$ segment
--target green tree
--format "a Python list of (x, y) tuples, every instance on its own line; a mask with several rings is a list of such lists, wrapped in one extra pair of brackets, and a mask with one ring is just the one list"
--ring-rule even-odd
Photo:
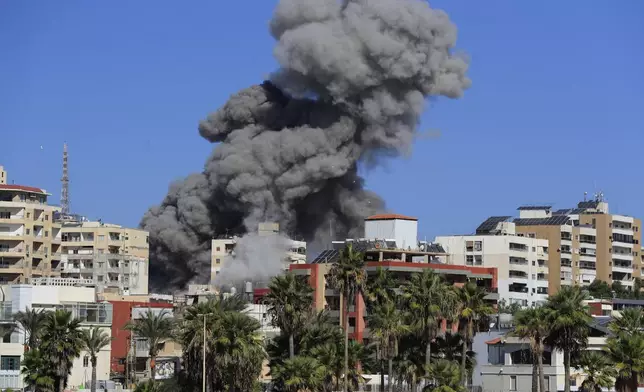
[(636, 392), (638, 387), (639, 381), (644, 378), (644, 316), (641, 309), (624, 311), (620, 317), (615, 319), (609, 324), (609, 329), (614, 334), (607, 339), (606, 352), (613, 363), (617, 373), (616, 377), (615, 388), (617, 392)]
[(40, 350), (53, 377), (55, 391), (63, 392), (67, 385), (67, 380), (72, 368), (73, 360), (79, 356), (83, 348), (82, 332), (80, 328), (80, 321), (72, 316), (71, 312), (64, 310), (57, 310), (47, 314), (42, 332), (40, 346)]
[[(366, 287), (367, 299), (367, 308), (370, 315), (375, 308), (382, 304), (391, 303), (399, 304), (400, 299), (395, 290), (395, 281), (388, 270), (378, 267), (375, 275), (368, 280)], [(381, 391), (385, 391), (385, 363), (387, 359), (384, 354), (387, 347), (382, 347), (382, 339), (375, 339), (376, 354), (380, 367), (380, 377)]]
[(143, 316), (143, 317), (133, 320), (126, 325), (125, 329), (131, 331), (137, 337), (146, 339), (149, 345), (150, 378), (154, 383), (155, 375), (155, 362), (162, 343), (173, 338), (174, 326), (170, 312), (164, 309), (156, 313), (149, 308)]
[(606, 282), (602, 280), (596, 279), (586, 288), (589, 292), (590, 296), (594, 298), (603, 299), (613, 299), (613, 291), (610, 285)]
[(39, 342), (46, 319), (49, 312), (38, 309), (33, 309), (27, 308), (26, 310), (15, 313), (13, 317), (27, 337), (27, 347), (30, 349), (37, 347)]
[(461, 287), (457, 289), (457, 293), (459, 301), (459, 326), (463, 339), (461, 363), (461, 374), (463, 386), (466, 386), (468, 373), (466, 360), (467, 356), (467, 351), (471, 349), (472, 340), (476, 331), (476, 327), (482, 319), (495, 312), (495, 311), (485, 299), (487, 292), (482, 288), (477, 286), (475, 282), (467, 282)]
[(320, 390), (323, 386), (325, 381), (326, 371), (325, 367), (316, 358), (298, 356), (294, 358), (288, 359), (281, 365), (275, 368), (273, 377), (284, 385), (284, 392), (297, 392), (304, 391), (311, 392)]
[[(463, 338), (460, 333), (454, 333), (448, 332), (443, 335), (436, 338), (432, 346), (432, 359), (444, 359), (458, 363), (462, 363), (462, 350)], [(466, 354), (466, 368), (468, 372), (472, 372), (476, 364), (476, 353), (472, 350), (468, 350)]]
[(221, 334), (223, 329), (222, 320), (225, 314), (243, 312), (246, 307), (246, 303), (241, 296), (232, 296), (225, 298), (214, 297), (205, 302), (197, 303), (185, 309), (179, 322), (177, 323), (175, 337), (181, 345), (183, 350), (182, 355), (185, 368), (191, 371), (184, 373), (185, 379), (181, 381), (183, 386), (193, 389), (200, 389), (202, 385), (202, 379), (204, 343), (204, 317), (206, 322), (206, 372), (207, 386), (210, 391), (223, 390), (225, 386), (225, 375), (216, 360), (216, 356), (213, 337)]
[(463, 392), (466, 390), (462, 385), (462, 379), (461, 368), (454, 362), (443, 359), (440, 359), (430, 364), (426, 372), (427, 376), (426, 377), (431, 384), (424, 389), (436, 392)]
[(270, 292), (263, 298), (268, 307), (268, 313), (274, 325), (280, 328), (281, 332), (288, 336), (289, 340), (289, 359), (295, 358), (295, 349), (294, 336), (296, 332), (302, 328), (311, 313), (313, 302), (313, 289), (305, 280), (291, 273), (272, 278), (269, 286)]
[(573, 355), (578, 355), (581, 351), (587, 347), (589, 324), (592, 319), (587, 306), (584, 302), (589, 298), (586, 291), (577, 286), (562, 286), (558, 292), (554, 295), (549, 297), (546, 305), (552, 312), (552, 329), (547, 341), (552, 346), (559, 349), (563, 352), (564, 367), (565, 373), (565, 392), (570, 392), (570, 377), (571, 359)]
[(515, 315), (515, 328), (510, 334), (529, 341), (533, 359), (533, 364), (537, 365), (537, 373), (533, 372), (533, 389), (537, 384), (537, 377), (540, 391), (545, 392), (545, 379), (543, 369), (543, 359), (545, 348), (545, 339), (549, 336), (551, 327), (551, 310), (545, 307), (523, 309)]
[(90, 362), (92, 366), (92, 371), (91, 392), (96, 392), (97, 372), (97, 358), (100, 351), (104, 348), (111, 344), (111, 337), (99, 327), (94, 327), (90, 329), (82, 330), (83, 349), (88, 352), (90, 358)]
[(399, 338), (410, 329), (403, 323), (403, 315), (396, 305), (393, 301), (382, 301), (372, 307), (368, 320), (371, 337), (377, 341), (381, 357), (387, 360), (389, 380), (388, 385), (388, 392), (392, 392), (393, 388), (393, 360), (398, 354)]
[(580, 387), (580, 392), (601, 392), (604, 388), (609, 389), (613, 387), (614, 383), (615, 371), (612, 363), (606, 355), (600, 351), (589, 350), (581, 353), (580, 357), (576, 362), (576, 368), (580, 369), (586, 376)]
[(409, 315), (409, 325), (424, 342), (425, 346), (425, 363), (423, 368), (427, 369), (431, 362), (431, 344), (440, 330), (440, 324), (443, 319), (452, 319), (456, 309), (458, 298), (454, 290), (446, 284), (442, 276), (429, 269), (425, 269), (422, 273), (413, 274), (407, 284), (402, 287), (403, 297), (405, 298)]
[(367, 279), (367, 275), (364, 266), (364, 259), (363, 254), (354, 250), (351, 243), (349, 244), (341, 251), (339, 259), (331, 268), (330, 273), (330, 278), (332, 285), (340, 292), (343, 297), (343, 323), (345, 335), (344, 344), (344, 374), (343, 391), (348, 392), (349, 356), (349, 346), (348, 342), (349, 328), (349, 308), (357, 293), (363, 293)]
[(28, 389), (34, 392), (57, 392), (54, 388), (55, 379), (49, 363), (38, 349), (33, 349), (25, 353), (21, 366), (21, 372), (24, 382)]
[(259, 332), (261, 326), (259, 322), (246, 314), (235, 312), (228, 312), (221, 317), (220, 330), (210, 335), (214, 350), (215, 364), (225, 376), (226, 386), (230, 392), (251, 390), (256, 379), (260, 376), (263, 362), (266, 357), (262, 338)]

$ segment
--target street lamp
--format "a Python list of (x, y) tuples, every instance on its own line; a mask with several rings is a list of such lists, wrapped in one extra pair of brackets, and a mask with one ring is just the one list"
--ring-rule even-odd
[(202, 392), (206, 392), (206, 316), (212, 315), (212, 313), (204, 313), (202, 314), (198, 314), (198, 316), (203, 316), (203, 346), (202, 361), (203, 359), (202, 368)]

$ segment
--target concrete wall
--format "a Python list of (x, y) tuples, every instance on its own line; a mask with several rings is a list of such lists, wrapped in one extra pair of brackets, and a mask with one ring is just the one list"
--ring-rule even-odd
[(365, 238), (370, 239), (392, 239), (396, 241), (397, 248), (402, 249), (406, 249), (410, 246), (414, 250), (417, 246), (417, 221), (413, 220), (393, 219), (386, 220), (369, 220), (365, 221)]

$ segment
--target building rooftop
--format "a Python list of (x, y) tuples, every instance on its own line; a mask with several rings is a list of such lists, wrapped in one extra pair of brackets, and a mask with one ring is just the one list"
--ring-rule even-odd
[(492, 216), (487, 219), (478, 226), (476, 230), (476, 234), (489, 234), (496, 229), (499, 223), (505, 222), (511, 219), (511, 216)]
[(31, 193), (35, 193), (44, 195), (48, 195), (48, 194), (44, 189), (33, 187), (20, 185), (10, 184), (0, 184), (0, 191), (6, 190), (7, 191), (18, 191)]
[(334, 249), (326, 250), (322, 251), (311, 263), (333, 263), (339, 259), (341, 250), (343, 249), (346, 243), (352, 243), (353, 250), (357, 252), (379, 251), (388, 252), (393, 252), (423, 255), (425, 254), (434, 255), (441, 255), (446, 253), (445, 249), (439, 244), (431, 243), (421, 244), (422, 248), (413, 250), (397, 249), (395, 241), (387, 240), (370, 240), (361, 239), (357, 240), (335, 241), (333, 243)]
[(526, 211), (531, 210), (549, 210), (553, 207), (550, 205), (524, 205), (526, 206), (521, 206), (516, 209)]
[(551, 217), (539, 218), (519, 218), (514, 220), (514, 223), (518, 226), (529, 226), (533, 225), (544, 226), (559, 226), (567, 224), (571, 219), (566, 215), (555, 215)]
[(414, 217), (407, 216), (398, 214), (392, 214), (388, 213), (386, 214), (378, 214), (367, 217), (365, 220), (369, 221), (376, 220), (404, 220), (417, 221), (418, 219)]

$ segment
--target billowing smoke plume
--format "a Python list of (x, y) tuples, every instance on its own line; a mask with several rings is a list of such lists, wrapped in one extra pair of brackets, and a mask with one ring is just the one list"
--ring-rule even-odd
[[(236, 93), (226, 104), (199, 124), (200, 135), (216, 145), (202, 173), (192, 175), (172, 185), (162, 204), (149, 210), (142, 220), (142, 227), (150, 232), (152, 286), (156, 289), (168, 289), (182, 286), (191, 281), (207, 281), (210, 273), (210, 240), (220, 234), (255, 232), (260, 221), (275, 221), (288, 233), (319, 244), (330, 240), (330, 230), (337, 237), (362, 235), (364, 217), (385, 208), (382, 200), (363, 188), (363, 181), (357, 174), (357, 164), (362, 161), (375, 164), (380, 157), (408, 153), (426, 97), (440, 95), (457, 99), (469, 85), (466, 59), (452, 54), (457, 31), (445, 13), (430, 8), (426, 2), (418, 0), (329, 0), (280, 0), (270, 23), (270, 32), (277, 42), (273, 53), (281, 66), (269, 80)], [(264, 261), (259, 258), (253, 262), (260, 266)]]

